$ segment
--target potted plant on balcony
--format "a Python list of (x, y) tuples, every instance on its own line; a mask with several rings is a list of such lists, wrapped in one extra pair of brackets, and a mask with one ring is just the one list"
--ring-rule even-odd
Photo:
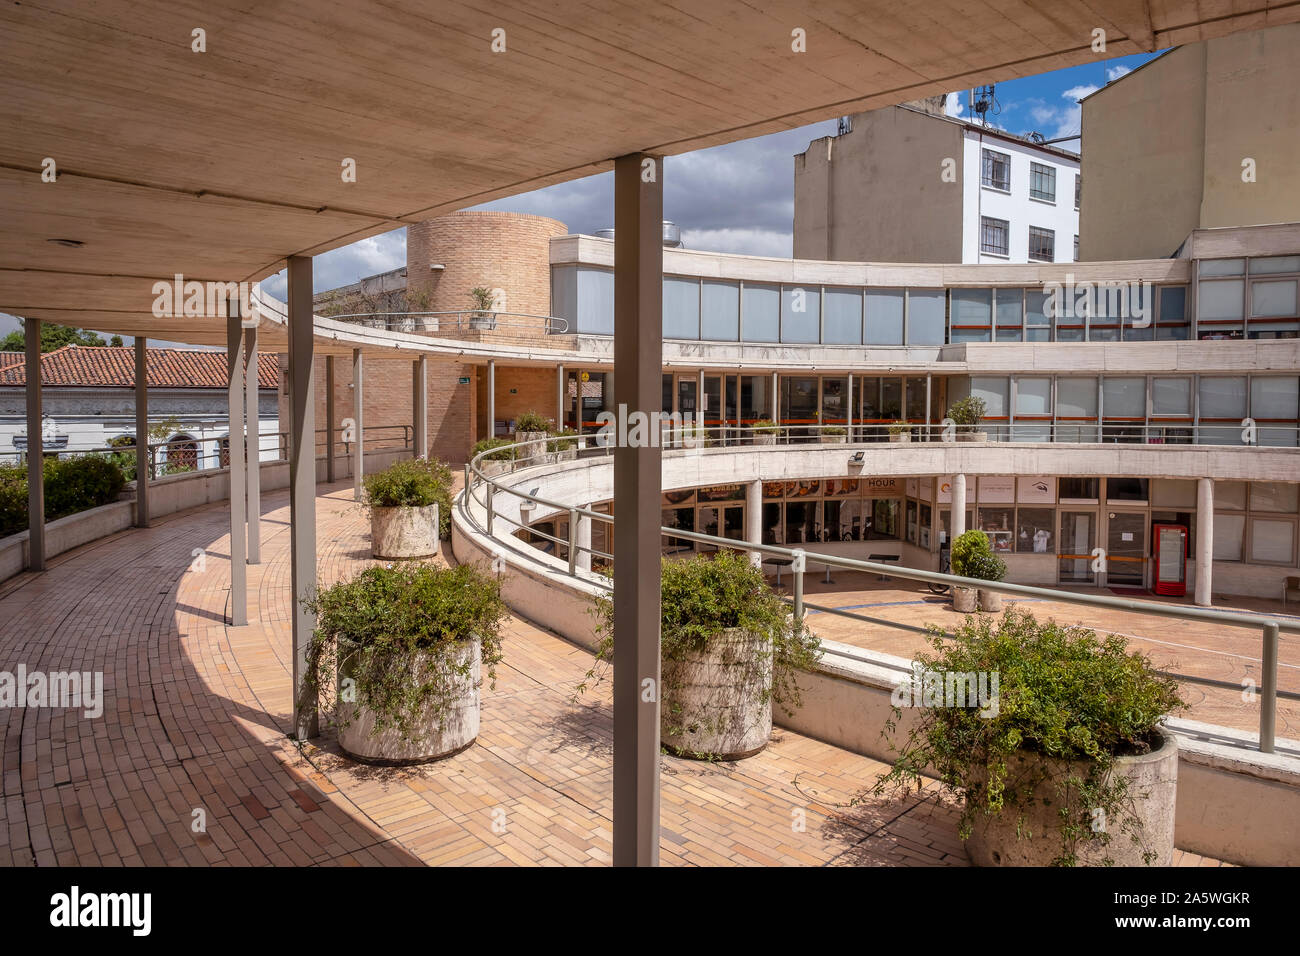
[(372, 554), (378, 558), (421, 558), (437, 554), (444, 525), (450, 521), (450, 492), (452, 481), (450, 469), (442, 462), (430, 459), (409, 459), (396, 462), (385, 470), (365, 476), (363, 481), (371, 520)]
[(938, 777), (945, 791), (964, 801), (959, 830), (976, 865), (1168, 865), (1172, 862), (1178, 750), (1175, 738), (1161, 726), (1166, 715), (1184, 707), (1174, 679), (1157, 673), (1144, 655), (1128, 652), (1124, 639), (1114, 635), (1101, 639), (1091, 630), (1038, 621), (1028, 612), (1012, 609), (999, 618), (968, 619), (950, 638), (934, 628), (931, 644), (935, 652), (917, 655), (912, 682), (899, 686), (887, 732), (893, 734), (904, 706), (922, 706), (889, 772), (876, 780), (875, 793), (914, 791), (924, 775)]
[(987, 442), (987, 433), (978, 429), (986, 411), (986, 405), (983, 399), (976, 396), (967, 396), (954, 403), (949, 409), (948, 416), (956, 426), (956, 440), (964, 442)]
[[(820, 656), (820, 641), (804, 627), (795, 625), (785, 604), (743, 553), (722, 551), (713, 556), (699, 555), (682, 560), (665, 559), (662, 564), (661, 688), (660, 703), (661, 739), (665, 748), (679, 756), (703, 759), (739, 759), (765, 748), (771, 731), (773, 701), (790, 714), (801, 702), (796, 674), (814, 665)], [(612, 597), (596, 599), (598, 649), (595, 663), (577, 692), (585, 691), (589, 680), (599, 681), (612, 658), (614, 641)]]
[(752, 443), (756, 445), (772, 445), (776, 444), (779, 425), (774, 421), (766, 419), (760, 419), (753, 422), (750, 427), (752, 435)]
[[(972, 572), (982, 567), (981, 559), (985, 557), (993, 557), (988, 537), (985, 533), (976, 529), (970, 529), (956, 537), (951, 546), (951, 573), (961, 577), (977, 577)], [(959, 612), (968, 613), (976, 611), (978, 594), (976, 587), (956, 586), (952, 588), (953, 609)]]
[(529, 410), (520, 415), (515, 422), (515, 441), (531, 443), (518, 450), (518, 458), (532, 458), (543, 455), (546, 447), (545, 440), (549, 437), (552, 422), (533, 410)]
[(474, 329), (491, 329), (495, 327), (495, 296), (492, 290), (482, 286), (471, 289), (469, 294), (474, 308), (470, 313), (470, 319), (469, 328)]
[(494, 683), (496, 666), (502, 659), (500, 630), (506, 611), (497, 579), (465, 564), (447, 570), (422, 563), (368, 568), (353, 579), (330, 586), (303, 604), (318, 617), (315, 632), (309, 647), (304, 694), (308, 705), (317, 705), (324, 691), (335, 696), (334, 718), (342, 751), (356, 758), (378, 763), (412, 763), (437, 759), (465, 749), (477, 738), (483, 669)]
[(502, 438), (485, 438), (478, 441), (472, 448), (471, 457), (483, 456), (479, 463), (480, 470), (487, 477), (492, 477), (511, 471), (516, 455), (516, 449), (510, 440)]
[(910, 423), (905, 420), (896, 420), (888, 426), (889, 441), (895, 443), (910, 443), (912, 427)]
[(847, 443), (847, 430), (843, 426), (833, 425), (828, 425), (821, 428), (820, 443), (840, 444)]

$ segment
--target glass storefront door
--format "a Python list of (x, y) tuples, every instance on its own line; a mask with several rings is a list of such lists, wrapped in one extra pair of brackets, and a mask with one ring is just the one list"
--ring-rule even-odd
[(1107, 552), (1107, 586), (1145, 587), (1147, 518), (1146, 512), (1108, 512), (1106, 548)]
[(1096, 547), (1097, 531), (1097, 513), (1093, 511), (1079, 511), (1061, 510), (1060, 515), (1058, 582), (1062, 584), (1096, 584), (1096, 575), (1092, 570), (1093, 558), (1092, 551)]

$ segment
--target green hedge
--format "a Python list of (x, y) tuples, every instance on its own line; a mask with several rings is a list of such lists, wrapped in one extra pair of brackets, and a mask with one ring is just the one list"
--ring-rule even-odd
[[(44, 463), (45, 521), (50, 521), (115, 501), (126, 483), (126, 478), (118, 464), (106, 456), (86, 455), (65, 459), (46, 458)], [(27, 468), (23, 466), (0, 467), (0, 537), (15, 534), (28, 529), (27, 494)]]

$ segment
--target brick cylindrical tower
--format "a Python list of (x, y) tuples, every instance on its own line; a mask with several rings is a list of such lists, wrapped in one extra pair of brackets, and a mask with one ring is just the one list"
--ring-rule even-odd
[[(479, 287), (502, 291), (498, 311), (539, 315), (550, 315), (549, 239), (567, 233), (566, 224), (550, 218), (508, 212), (486, 211), (464, 211), (414, 224), (407, 229), (407, 282), (412, 308), (438, 312), (463, 311), (473, 308), (470, 290)], [(422, 294), (428, 296), (427, 304), (419, 302)]]

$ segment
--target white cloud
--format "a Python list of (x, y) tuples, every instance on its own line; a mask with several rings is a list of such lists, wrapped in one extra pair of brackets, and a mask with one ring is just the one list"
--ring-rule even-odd
[(1119, 64), (1118, 66), (1107, 68), (1106, 72), (1107, 82), (1112, 82), (1131, 72), (1130, 68)]
[(964, 116), (965, 106), (965, 99), (966, 91), (962, 90), (948, 94), (945, 104), (945, 115), (952, 117), (967, 118)]
[(1062, 97), (1071, 101), (1076, 101), (1085, 98), (1095, 92), (1100, 88), (1095, 85), (1089, 84), (1085, 84), (1069, 88), (1061, 93)]
[(788, 258), (792, 256), (793, 238), (791, 232), (757, 228), (722, 228), (718, 229), (697, 229), (683, 230), (683, 243), (689, 249), (737, 254)]

